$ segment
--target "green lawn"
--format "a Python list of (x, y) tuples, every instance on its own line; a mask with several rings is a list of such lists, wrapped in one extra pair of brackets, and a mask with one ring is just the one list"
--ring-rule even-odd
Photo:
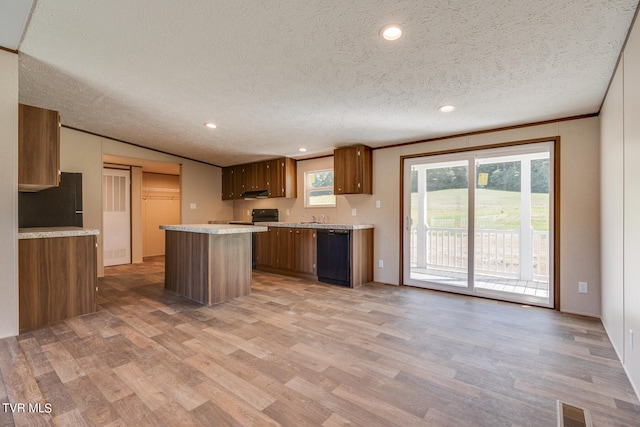
[[(481, 189), (476, 189), (476, 213), (477, 223), (480, 228), (505, 229), (517, 229), (520, 225), (520, 192), (515, 192)], [(449, 189), (429, 192), (427, 199), (427, 219), (429, 224), (455, 224), (454, 227), (466, 227), (467, 211), (467, 189)], [(532, 226), (537, 231), (549, 231), (549, 194), (543, 194), (535, 193), (531, 195), (532, 201)], [(411, 214), (415, 224), (417, 217), (417, 193), (412, 193)]]

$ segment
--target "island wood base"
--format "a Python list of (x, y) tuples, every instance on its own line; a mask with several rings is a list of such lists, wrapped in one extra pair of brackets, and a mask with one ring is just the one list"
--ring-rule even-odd
[(166, 230), (165, 277), (165, 289), (175, 292), (179, 295), (206, 305), (214, 304), (238, 297), (249, 295), (251, 288), (251, 233), (229, 234), (209, 234)]

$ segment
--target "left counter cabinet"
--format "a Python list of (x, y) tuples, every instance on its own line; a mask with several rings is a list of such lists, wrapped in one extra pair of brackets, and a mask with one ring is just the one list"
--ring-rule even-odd
[(19, 235), (19, 327), (20, 333), (67, 319), (96, 311), (97, 273), (97, 250), (96, 245), (98, 230), (76, 229), (67, 228), (63, 229), (21, 229)]

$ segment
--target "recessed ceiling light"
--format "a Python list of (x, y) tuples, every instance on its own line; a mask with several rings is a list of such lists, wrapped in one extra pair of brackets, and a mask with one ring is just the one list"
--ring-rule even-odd
[(445, 113), (451, 112), (455, 110), (456, 108), (454, 105), (446, 104), (439, 107), (438, 108), (439, 111)]
[(402, 30), (400, 26), (395, 24), (391, 24), (386, 26), (382, 28), (380, 34), (385, 40), (392, 41), (398, 40), (402, 35)]
[(213, 129), (216, 129), (217, 127), (217, 125), (213, 123), (209, 122), (204, 124), (207, 128)]
[(307, 149), (303, 147), (302, 147), (297, 150), (300, 152), (307, 152)]

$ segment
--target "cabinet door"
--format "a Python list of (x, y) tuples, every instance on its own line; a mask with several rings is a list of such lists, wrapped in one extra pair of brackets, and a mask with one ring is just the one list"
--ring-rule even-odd
[(309, 274), (316, 274), (316, 229), (298, 228), (295, 231), (295, 244), (294, 248), (295, 252), (295, 262), (294, 269), (299, 272)]
[(334, 152), (334, 194), (352, 194), (356, 192), (358, 179), (358, 146), (336, 149)]
[(234, 172), (233, 189), (234, 199), (241, 199), (245, 190), (246, 186), (245, 179), (245, 169), (243, 165), (233, 166)]
[(362, 145), (342, 148), (334, 150), (334, 194), (372, 194), (372, 159), (370, 147)]
[(268, 190), (268, 183), (270, 179), (270, 161), (265, 161), (257, 164), (256, 178), (257, 184), (256, 190)]
[(269, 227), (267, 232), (261, 232), (256, 234), (256, 264), (272, 267), (277, 267), (278, 253), (278, 249), (277, 228)]
[(295, 264), (295, 229), (281, 227), (283, 228), (278, 228), (278, 269), (294, 270)]
[(58, 112), (20, 104), (19, 109), (18, 175), (19, 191), (37, 191), (47, 188), (59, 186), (60, 156), (60, 128)]
[(255, 250), (256, 256), (256, 265), (268, 265), (267, 259), (268, 259), (269, 238), (271, 229), (269, 228), (267, 232), (262, 232), (256, 233), (256, 237), (255, 242), (256, 246)]
[(284, 197), (284, 168), (282, 159), (276, 159), (268, 162), (268, 181), (269, 197)]
[(233, 167), (226, 167), (222, 169), (222, 200), (232, 200), (233, 186), (232, 181), (233, 175)]

